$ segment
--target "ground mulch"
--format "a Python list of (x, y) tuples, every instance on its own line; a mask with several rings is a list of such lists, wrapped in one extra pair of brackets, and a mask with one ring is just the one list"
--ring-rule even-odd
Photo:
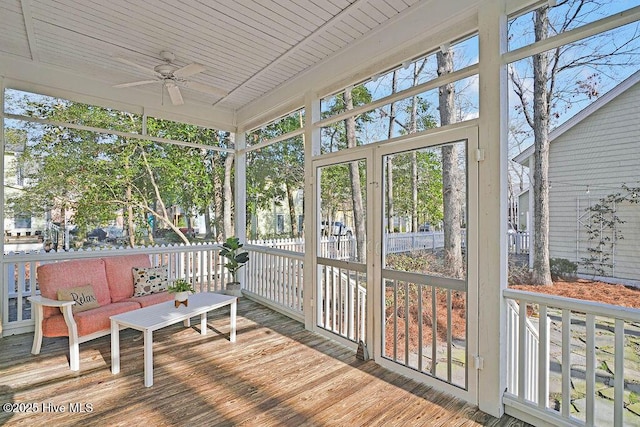
[(577, 279), (573, 280), (562, 280), (554, 281), (553, 285), (546, 286), (528, 285), (512, 285), (508, 288), (578, 299), (640, 309), (640, 288), (618, 284), (612, 284), (596, 281), (592, 281), (584, 279)]

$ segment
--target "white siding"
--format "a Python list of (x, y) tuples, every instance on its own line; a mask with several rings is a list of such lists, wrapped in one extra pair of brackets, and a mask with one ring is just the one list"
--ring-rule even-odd
[[(589, 202), (593, 203), (605, 195), (622, 191), (621, 185), (640, 186), (640, 82), (629, 89), (564, 133), (550, 144), (550, 256), (577, 261), (588, 255), (587, 247), (589, 243), (584, 228), (578, 225), (578, 215), (584, 215)], [(619, 215), (624, 222), (619, 229), (625, 238), (616, 244), (615, 258), (615, 277), (640, 280), (640, 204), (619, 206)]]

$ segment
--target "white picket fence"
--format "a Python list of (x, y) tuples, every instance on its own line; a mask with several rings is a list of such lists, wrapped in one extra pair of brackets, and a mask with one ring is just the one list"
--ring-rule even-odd
[(518, 231), (519, 232), (509, 233), (508, 236), (508, 243), (509, 253), (514, 254), (529, 254), (530, 237), (530, 233), (526, 232)]

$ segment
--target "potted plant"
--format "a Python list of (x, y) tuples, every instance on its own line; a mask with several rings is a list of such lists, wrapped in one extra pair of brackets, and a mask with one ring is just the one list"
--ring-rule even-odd
[(175, 307), (178, 307), (181, 303), (188, 307), (188, 298), (189, 292), (193, 293), (195, 292), (193, 288), (189, 282), (184, 279), (177, 279), (167, 287), (168, 292), (175, 294)]
[(231, 295), (241, 296), (241, 290), (240, 283), (237, 279), (237, 271), (241, 268), (248, 262), (249, 258), (248, 252), (240, 249), (244, 246), (242, 245), (237, 237), (230, 237), (223, 243), (223, 247), (219, 254), (228, 260), (225, 265), (232, 278), (232, 282), (226, 284), (227, 293)]

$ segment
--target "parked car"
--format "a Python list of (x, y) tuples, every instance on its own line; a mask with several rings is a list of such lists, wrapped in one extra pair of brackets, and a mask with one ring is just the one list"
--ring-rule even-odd
[(190, 237), (195, 237), (196, 233), (197, 235), (199, 231), (197, 228), (193, 229), (195, 228), (180, 227), (179, 229), (185, 236)]
[(431, 227), (429, 223), (425, 223), (418, 226), (418, 232), (427, 232), (431, 231)]
[(343, 236), (352, 237), (353, 233), (352, 229), (344, 224), (344, 223), (339, 221), (331, 222), (331, 226), (328, 226), (329, 222), (327, 221), (321, 221), (321, 232), (323, 236), (328, 236), (329, 234), (335, 236)]

